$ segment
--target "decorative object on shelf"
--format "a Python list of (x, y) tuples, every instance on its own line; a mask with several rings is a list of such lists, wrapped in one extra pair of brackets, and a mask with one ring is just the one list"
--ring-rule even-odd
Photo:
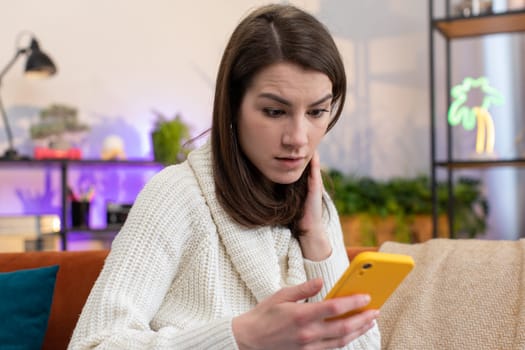
[(77, 228), (89, 228), (90, 208), (91, 201), (93, 200), (95, 194), (94, 187), (90, 186), (87, 190), (79, 194), (75, 194), (71, 188), (68, 188), (69, 196), (71, 204), (71, 221), (72, 227)]
[[(431, 181), (426, 175), (413, 178), (397, 178), (386, 181), (378, 181), (371, 178), (345, 175), (336, 170), (330, 170), (326, 179), (326, 188), (331, 193), (336, 207), (340, 216), (345, 235), (345, 243), (375, 246), (387, 240), (394, 240), (400, 242), (419, 242), (432, 238), (432, 206)], [(464, 236), (473, 238), (484, 233), (487, 227), (488, 203), (482, 191), (481, 181), (475, 179), (461, 178), (454, 187), (455, 209), (455, 217), (454, 228)], [(446, 217), (448, 202), (447, 183), (438, 183), (437, 187), (439, 220), (443, 223), (439, 225), (440, 231), (437, 237), (448, 237), (447, 225), (442, 224), (448, 222)], [(352, 226), (356, 229), (357, 238), (349, 237)]]
[(91, 203), (87, 201), (71, 201), (71, 223), (73, 228), (84, 228), (89, 229), (90, 205)]
[(153, 112), (157, 117), (154, 128), (152, 132), (152, 139), (154, 158), (157, 161), (165, 165), (175, 164), (183, 161), (186, 157), (190, 150), (190, 148), (187, 144), (190, 139), (190, 130), (188, 125), (183, 121), (181, 116), (178, 113), (174, 118), (169, 119), (160, 112), (153, 110)]
[[(455, 126), (461, 124), (465, 130), (473, 130), (477, 123), (476, 153), (479, 155), (491, 155), (494, 153), (495, 133), (494, 122), (492, 117), (488, 110), (493, 105), (501, 105), (503, 102), (503, 96), (499, 91), (489, 85), (487, 77), (481, 77), (477, 79), (466, 77), (461, 84), (454, 86), (451, 90), (451, 95), (454, 100), (451, 104), (448, 111), (448, 121), (451, 126)], [(474, 88), (479, 88), (484, 94), (483, 100), (481, 106), (469, 107), (466, 104), (468, 97), (468, 93)]]
[(48, 107), (40, 111), (40, 119), (38, 123), (31, 126), (30, 130), (32, 139), (38, 141), (43, 141), (48, 144), (45, 146), (35, 146), (34, 155), (36, 159), (50, 159), (57, 158), (80, 159), (82, 154), (80, 149), (74, 146), (72, 141), (68, 140), (69, 135), (89, 130), (88, 126), (79, 122), (77, 109), (63, 104), (53, 104)]
[(118, 227), (118, 228), (122, 226), (126, 220), (130, 210), (131, 210), (132, 205), (131, 203), (127, 204), (108, 202), (106, 206), (106, 221), (108, 228), (114, 227)]
[(33, 151), (34, 152), (33, 157), (38, 160), (47, 159), (66, 159), (77, 160), (82, 158), (82, 153), (80, 149), (76, 148), (64, 149), (65, 150), (59, 149), (55, 149), (46, 147), (42, 147), (36, 146)]
[(101, 155), (101, 159), (106, 160), (126, 160), (126, 155), (124, 147), (124, 141), (120, 136), (116, 135), (109, 135), (104, 139), (102, 147)]
[(454, 6), (453, 12), (453, 16), (467, 17), (488, 14), (492, 13), (492, 0), (461, 0), (458, 4)]
[[(26, 55), (27, 59), (25, 69), (26, 76), (34, 78), (42, 78), (51, 76), (55, 74), (57, 70), (55, 65), (48, 55), (41, 51), (38, 42), (32, 33), (22, 32), (18, 37), (16, 44), (17, 49), (14, 56), (0, 72), (0, 87), (1, 85), (2, 79), (12, 66), (21, 55)], [(8, 142), (8, 148), (1, 159), (11, 159), (9, 160), (24, 158), (20, 156), (14, 147), (13, 137), (7, 115), (1, 100), (0, 98), (0, 112), (2, 116)], [(31, 37), (30, 45), (26, 47), (21, 47), (19, 42), (23, 34), (29, 34)]]

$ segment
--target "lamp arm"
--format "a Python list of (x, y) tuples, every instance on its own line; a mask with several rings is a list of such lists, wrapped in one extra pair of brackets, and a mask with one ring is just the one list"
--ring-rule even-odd
[(14, 149), (13, 137), (9, 122), (7, 118), (7, 115), (3, 106), (3, 104), (0, 96), (0, 113), (2, 116), (3, 122), (5, 127), (9, 148), (10, 150)]
[[(9, 151), (14, 149), (13, 137), (9, 122), (0, 95), (0, 113), (2, 116), (3, 121), (6, 132), (9, 147)], [(2, 79), (16, 61), (20, 55), (26, 52), (26, 49), (18, 49), (14, 56), (7, 64), (0, 73), (0, 88), (1, 86)]]
[(2, 80), (2, 79), (4, 76), (14, 64), (20, 55), (26, 53), (27, 49), (18, 49), (13, 57), (2, 70), (0, 73), (0, 85)]

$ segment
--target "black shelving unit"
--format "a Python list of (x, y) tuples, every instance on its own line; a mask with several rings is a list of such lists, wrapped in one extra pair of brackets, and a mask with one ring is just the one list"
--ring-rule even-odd
[(112, 227), (105, 229), (92, 229), (84, 228), (80, 229), (68, 227), (68, 172), (71, 167), (110, 167), (114, 168), (126, 166), (127, 167), (163, 167), (158, 163), (153, 161), (143, 160), (110, 160), (84, 159), (80, 160), (58, 159), (35, 160), (33, 159), (24, 159), (20, 160), (0, 160), (0, 168), (8, 168), (21, 167), (25, 168), (32, 167), (38, 168), (49, 167), (58, 167), (60, 172), (60, 214), (61, 228), (59, 233), (61, 241), (61, 246), (62, 250), (67, 250), (67, 236), (68, 232), (101, 234), (106, 236), (117, 231), (119, 228)]
[(460, 169), (484, 169), (508, 166), (515, 167), (525, 167), (525, 158), (484, 160), (453, 159), (452, 128), (447, 122), (446, 135), (446, 156), (444, 160), (438, 160), (436, 154), (437, 141), (436, 130), (436, 120), (445, 116), (436, 114), (435, 83), (435, 42), (434, 35), (437, 31), (445, 41), (444, 57), (445, 61), (446, 96), (447, 110), (451, 103), (450, 91), (451, 87), (451, 41), (464, 38), (480, 37), (493, 34), (525, 32), (525, 10), (493, 14), (489, 14), (467, 17), (450, 17), (450, 0), (440, 1), (445, 7), (443, 18), (437, 18), (434, 14), (434, 0), (429, 0), (429, 21), (430, 25), (429, 32), (430, 104), (431, 176), (431, 187), (433, 206), (433, 237), (437, 238), (438, 224), (437, 181), (436, 176), (437, 168), (444, 168), (447, 173), (448, 197), (448, 218), (449, 230), (451, 238), (455, 238), (454, 225), (454, 214), (453, 171)]

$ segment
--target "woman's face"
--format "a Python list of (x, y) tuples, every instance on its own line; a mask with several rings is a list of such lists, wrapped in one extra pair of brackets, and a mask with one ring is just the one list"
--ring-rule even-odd
[(241, 105), (237, 131), (241, 149), (249, 159), (266, 178), (275, 183), (284, 184), (289, 184), (298, 180), (312, 157), (318, 145), (325, 134), (331, 118), (332, 84), (329, 78), (325, 74), (311, 70), (306, 70), (298, 65), (282, 62), (267, 67), (257, 74), (248, 88), (242, 101)]

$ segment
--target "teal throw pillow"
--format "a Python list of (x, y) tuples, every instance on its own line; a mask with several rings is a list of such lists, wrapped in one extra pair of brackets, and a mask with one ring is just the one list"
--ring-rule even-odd
[(0, 273), (0, 348), (17, 350), (28, 349), (41, 349), (46, 330), (52, 302), (58, 265), (48, 267), (20, 270), (12, 272)]

